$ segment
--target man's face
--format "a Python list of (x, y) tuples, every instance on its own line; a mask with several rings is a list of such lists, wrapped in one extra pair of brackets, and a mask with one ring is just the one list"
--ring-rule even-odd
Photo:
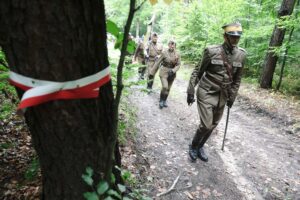
[(168, 46), (171, 51), (173, 51), (175, 48), (175, 43), (173, 42), (169, 42)]
[(225, 35), (224, 36), (225, 40), (228, 44), (230, 41), (230, 44), (234, 47), (236, 47), (239, 42), (240, 38), (240, 36)]
[(158, 37), (154, 35), (153, 35), (151, 40), (155, 43), (157, 42)]

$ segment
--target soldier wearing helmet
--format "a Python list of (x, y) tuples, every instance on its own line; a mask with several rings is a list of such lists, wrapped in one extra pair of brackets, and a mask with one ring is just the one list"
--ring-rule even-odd
[(176, 51), (176, 44), (174, 40), (170, 40), (168, 43), (168, 49), (162, 52), (162, 53), (160, 57), (155, 63), (151, 71), (150, 70), (150, 74), (154, 74), (157, 70), (161, 63), (161, 66), (159, 74), (161, 81), (162, 87), (160, 95), (159, 106), (160, 110), (164, 107), (168, 107), (166, 101), (168, 97), (171, 87), (176, 76), (176, 72), (179, 70), (181, 62), (180, 54)]
[(189, 155), (192, 161), (195, 161), (198, 157), (207, 163), (208, 158), (204, 150), (204, 145), (214, 129), (220, 121), (224, 111), (225, 103), (230, 108), (233, 104), (235, 99), (240, 85), (242, 74), (242, 70), (244, 66), (246, 57), (246, 53), (244, 49), (238, 47), (238, 43), (242, 34), (242, 27), (240, 23), (231, 23), (223, 26), (222, 27), (224, 31), (223, 38), (224, 36), (224, 43), (220, 45), (215, 45), (205, 48), (202, 59), (196, 66), (191, 75), (187, 91), (187, 102), (190, 106), (194, 101), (195, 87), (197, 87), (196, 96), (197, 94), (197, 105), (200, 118), (200, 124), (195, 134), (189, 149)]

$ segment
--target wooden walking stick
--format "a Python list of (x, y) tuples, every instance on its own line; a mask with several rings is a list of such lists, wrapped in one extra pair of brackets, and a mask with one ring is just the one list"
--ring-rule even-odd
[(224, 148), (226, 136), (228, 124), (229, 119), (230, 107), (227, 107), (227, 113), (226, 122), (224, 136), (221, 150), (224, 151)]

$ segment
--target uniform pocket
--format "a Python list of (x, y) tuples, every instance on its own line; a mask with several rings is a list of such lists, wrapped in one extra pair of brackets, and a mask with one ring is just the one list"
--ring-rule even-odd
[(240, 62), (233, 62), (232, 66), (233, 64), (233, 67), (242, 67), (242, 63)]
[(232, 67), (233, 65), (233, 73), (235, 74), (236, 73), (238, 69), (242, 67), (242, 63), (240, 62), (233, 62)]
[(224, 65), (224, 64), (223, 60), (213, 59), (211, 60), (211, 64), (216, 65)]
[(217, 73), (222, 71), (224, 67), (224, 64), (222, 60), (213, 59), (211, 60), (211, 64), (208, 68), (208, 72), (209, 71), (214, 73), (215, 72), (217, 72)]

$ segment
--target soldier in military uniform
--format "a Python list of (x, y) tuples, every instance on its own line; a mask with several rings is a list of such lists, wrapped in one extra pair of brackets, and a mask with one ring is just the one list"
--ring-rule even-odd
[(195, 88), (198, 83), (197, 96), (198, 111), (200, 118), (200, 124), (195, 134), (189, 149), (189, 155), (192, 161), (196, 160), (197, 156), (203, 161), (207, 162), (208, 158), (203, 147), (205, 143), (210, 136), (213, 130), (219, 124), (226, 103), (230, 109), (234, 102), (240, 85), (242, 74), (242, 70), (245, 63), (246, 53), (244, 49), (238, 47), (237, 45), (242, 34), (242, 27), (240, 23), (232, 23), (223, 26), (224, 32), (224, 43), (221, 45), (216, 45), (208, 47), (204, 50), (203, 57), (201, 61), (195, 68), (192, 73), (190, 79), (187, 91), (187, 102), (189, 106), (195, 101), (194, 98)]
[(179, 70), (181, 62), (180, 54), (175, 49), (176, 45), (175, 41), (171, 40), (168, 43), (168, 49), (162, 52), (161, 56), (159, 58), (155, 63), (153, 67), (150, 72), (150, 74), (154, 74), (157, 70), (159, 68), (160, 64), (162, 65), (160, 69), (159, 75), (161, 80), (162, 87), (160, 95), (159, 108), (161, 109), (168, 106), (166, 102), (170, 90), (174, 80), (176, 76), (176, 72)]
[(159, 57), (163, 49), (162, 45), (157, 43), (158, 38), (157, 33), (153, 33), (151, 36), (151, 40), (147, 46), (146, 50), (146, 54), (147, 66), (148, 74), (147, 89), (152, 89), (154, 78), (157, 71), (157, 68), (156, 70), (152, 70), (153, 67), (155, 62)]
[(132, 61), (134, 63), (139, 62), (137, 63), (141, 66), (139, 66), (138, 71), (140, 79), (144, 79), (144, 75), (146, 70), (145, 60), (144, 49), (144, 45), (142, 40), (140, 39), (138, 43), (138, 45), (135, 51)]

